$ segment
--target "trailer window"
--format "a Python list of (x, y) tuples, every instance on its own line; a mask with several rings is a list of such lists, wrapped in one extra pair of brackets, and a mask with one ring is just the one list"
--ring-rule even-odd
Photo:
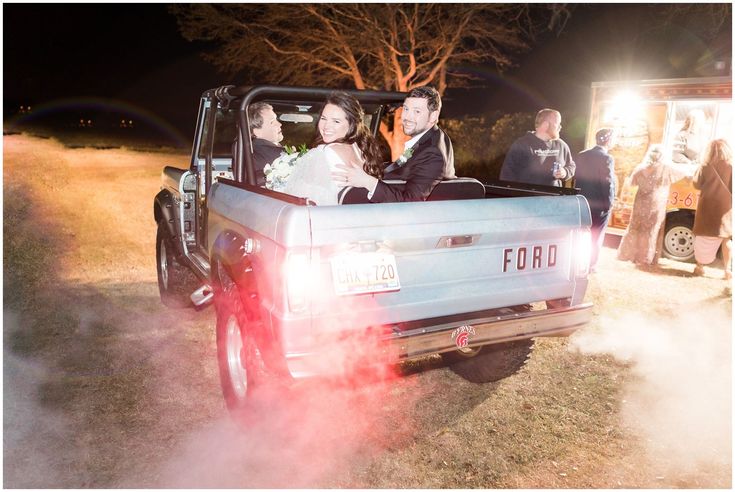
[(717, 123), (715, 127), (714, 138), (732, 138), (733, 130), (733, 106), (731, 102), (722, 102), (718, 104), (717, 120), (716, 118)]
[(701, 118), (699, 130), (705, 139), (711, 139), (717, 111), (717, 104), (714, 102), (688, 101), (677, 101), (673, 103), (672, 117), (670, 120), (670, 126), (669, 130), (673, 133), (680, 131), (686, 122), (687, 118)]

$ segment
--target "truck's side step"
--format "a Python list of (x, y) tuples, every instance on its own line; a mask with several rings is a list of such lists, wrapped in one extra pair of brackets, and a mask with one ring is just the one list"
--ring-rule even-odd
[(190, 295), (190, 298), (196, 309), (200, 309), (208, 305), (213, 299), (213, 290), (208, 284), (204, 284), (196, 290)]

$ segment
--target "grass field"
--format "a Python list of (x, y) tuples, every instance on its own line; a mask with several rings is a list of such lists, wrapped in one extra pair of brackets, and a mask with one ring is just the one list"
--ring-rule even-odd
[(4, 486), (12, 488), (289, 487), (410, 488), (731, 488), (731, 291), (717, 266), (707, 269), (705, 277), (691, 277), (692, 265), (665, 260), (649, 272), (616, 260), (613, 247), (604, 248), (598, 272), (592, 276), (586, 299), (595, 303), (593, 323), (568, 339), (539, 339), (527, 365), (517, 374), (496, 384), (470, 385), (432, 359), (421, 362), (428, 370), (409, 369), (404, 378), (354, 389), (315, 385), (293, 396), (257, 427), (242, 431), (228, 416), (220, 393), (215, 354), (213, 311), (167, 310), (158, 299), (155, 268), (155, 229), (152, 207), (163, 165), (188, 166), (187, 155), (163, 151), (144, 152), (121, 148), (69, 148), (54, 140), (11, 134), (3, 139), (4, 379)]

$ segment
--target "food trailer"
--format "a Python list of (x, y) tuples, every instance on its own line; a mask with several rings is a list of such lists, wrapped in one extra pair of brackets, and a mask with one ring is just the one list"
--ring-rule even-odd
[[(630, 186), (626, 179), (643, 159), (648, 148), (654, 144), (663, 144), (668, 160), (689, 176), (671, 186), (667, 210), (662, 252), (665, 257), (683, 261), (694, 258), (692, 229), (700, 192), (693, 188), (691, 180), (708, 142), (716, 138), (731, 138), (733, 115), (731, 77), (701, 78), (608, 82), (596, 82), (592, 83), (590, 116), (586, 137), (586, 148), (595, 145), (595, 131), (602, 127), (614, 127), (617, 135), (616, 144), (609, 152), (614, 156), (617, 194), (607, 231), (611, 234), (622, 235), (628, 224), (637, 187)], [(692, 145), (690, 159), (677, 159), (674, 153), (674, 141), (689, 116), (691, 120), (697, 114), (698, 123), (696, 145)]]

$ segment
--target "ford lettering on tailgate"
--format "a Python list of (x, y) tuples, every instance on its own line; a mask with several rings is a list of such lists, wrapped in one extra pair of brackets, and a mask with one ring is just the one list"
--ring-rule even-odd
[(549, 244), (547, 245), (540, 245), (522, 246), (514, 248), (504, 248), (502, 260), (502, 272), (515, 271), (522, 271), (542, 269), (547, 269), (555, 267), (557, 262), (557, 244)]

